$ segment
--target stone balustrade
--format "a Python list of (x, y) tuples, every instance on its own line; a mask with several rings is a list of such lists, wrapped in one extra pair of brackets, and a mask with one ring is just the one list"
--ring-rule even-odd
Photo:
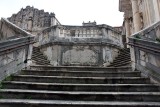
[(31, 62), (31, 58), (32, 50), (32, 45), (34, 41), (34, 37), (22, 37), (24, 38), (13, 39), (1, 42), (0, 43), (0, 75), (1, 73), (0, 78), (0, 80), (4, 80), (3, 79), (11, 74), (15, 73), (23, 68), (28, 66)]
[(137, 69), (144, 72), (144, 74), (149, 76), (152, 77), (154, 78), (152, 79), (159, 81), (160, 83), (160, 35), (160, 21), (148, 27), (143, 30), (136, 33), (131, 37), (129, 39), (129, 45), (131, 45), (132, 59), (132, 66)]
[(0, 22), (0, 27), (1, 25), (0, 32), (0, 81), (4, 79), (8, 76), (14, 73), (15, 73), (20, 70), (29, 65), (30, 65), (31, 61), (32, 48), (34, 41), (34, 36), (31, 34), (23, 30), (17, 26), (10, 22), (6, 19), (2, 18)]

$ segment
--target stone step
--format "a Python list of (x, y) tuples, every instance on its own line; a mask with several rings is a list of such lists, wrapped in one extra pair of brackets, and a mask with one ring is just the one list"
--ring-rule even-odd
[(12, 80), (15, 81), (32, 82), (37, 82), (54, 83), (72, 83), (89, 84), (141, 84), (150, 83), (150, 79), (149, 78), (133, 77), (106, 77), (108, 78), (100, 77), (70, 77), (64, 76), (66, 77), (62, 76), (43, 76), (27, 75), (18, 75), (16, 76), (12, 76)]
[(123, 57), (117, 57), (113, 60), (115, 61), (119, 60), (117, 61), (122, 60), (127, 60), (127, 59), (131, 60), (131, 57), (130, 56), (127, 56)]
[(116, 57), (114, 61), (118, 61), (125, 60), (131, 60), (131, 58), (130, 57), (126, 57), (122, 58), (118, 57), (117, 58)]
[(37, 49), (33, 49), (33, 51), (31, 52), (36, 53), (43, 53), (41, 51)]
[(112, 64), (108, 66), (111, 67), (118, 67), (125, 66), (131, 64), (131, 62), (126, 62), (118, 64), (113, 64), (112, 66)]
[(130, 54), (130, 51), (120, 51), (120, 54)]
[(11, 99), (15, 98), (18, 99), (35, 99), (52, 100), (63, 100), (86, 101), (125, 101), (130, 102), (137, 101), (148, 102), (146, 101), (155, 102), (160, 102), (160, 92), (83, 92), (65, 91), (52, 91), (38, 90), (33, 90), (9, 89), (2, 89), (1, 88), (0, 93), (1, 98), (8, 99), (8, 98)]
[(68, 76), (83, 77), (139, 77), (141, 76), (141, 72), (135, 71), (137, 72), (133, 71), (135, 72), (105, 72), (93, 71), (87, 72), (89, 71), (60, 71), (44, 70), (22, 70), (21, 74), (26, 75), (34, 75), (49, 76)]
[(47, 58), (43, 55), (39, 55), (35, 54), (37, 55), (32, 54), (32, 58), (40, 58), (44, 59)]
[(125, 59), (127, 60), (113, 60), (115, 61), (110, 64), (112, 65), (116, 65), (128, 62), (132, 62), (131, 61), (130, 59)]
[(0, 99), (0, 106), (3, 107), (160, 107), (160, 102), (134, 102), (114, 101), (77, 101), (61, 100), (39, 100), (23, 99)]
[[(126, 61), (116, 62), (111, 63), (111, 65), (120, 65), (124, 64), (127, 65), (129, 63), (131, 63), (131, 60)], [(125, 64), (126, 62), (127, 64)]]
[(121, 54), (117, 56), (120, 58), (130, 57), (130, 54)]
[(11, 81), (3, 81), (2, 84), (3, 88), (8, 89), (23, 89), (38, 90), (42, 90), (59, 91), (83, 91), (90, 92), (94, 91), (99, 92), (159, 92), (160, 90), (160, 86), (151, 84), (73, 84), (57, 83), (44, 83), (28, 82)]
[(33, 53), (41, 53), (41, 51), (39, 50), (33, 50)]
[(43, 56), (44, 57), (40, 56), (42, 57), (36, 56), (31, 58), (34, 59), (41, 59), (48, 60), (47, 57)]
[(38, 47), (33, 47), (33, 50), (40, 50), (40, 48)]
[(32, 60), (39, 62), (50, 63), (48, 60), (44, 59), (42, 59), (32, 58)]
[(47, 61), (42, 61), (32, 60), (36, 62), (36, 64), (43, 65), (49, 65), (51, 64)]
[(112, 71), (116, 72), (121, 71), (131, 71), (132, 70), (130, 66), (126, 67), (96, 67), (82, 66), (53, 66), (47, 65), (49, 66), (44, 65), (46, 66), (42, 65), (33, 65), (29, 67), (29, 69), (36, 70), (58, 70), (73, 71)]
[(127, 48), (119, 50), (122, 52), (123, 51), (130, 51), (130, 48)]
[(33, 51), (40, 51), (40, 48), (33, 48)]
[(32, 55), (32, 59), (35, 58), (43, 59), (47, 59), (48, 58), (43, 55)]
[(40, 62), (36, 62), (36, 65), (52, 65), (50, 63), (46, 63)]
[(41, 53), (33, 53), (32, 56), (45, 56)]
[(114, 62), (110, 64), (112, 65), (122, 65), (124, 63), (131, 63), (131, 60), (126, 60), (126, 61)]

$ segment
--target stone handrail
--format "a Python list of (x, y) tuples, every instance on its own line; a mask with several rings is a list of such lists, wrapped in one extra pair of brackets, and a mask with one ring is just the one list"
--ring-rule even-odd
[(9, 40), (9, 39), (18, 38), (30, 36), (35, 36), (30, 33), (24, 30), (12, 23), (6, 19), (5, 18), (1, 18), (0, 23), (0, 41)]
[(160, 21), (159, 21), (155, 23), (150, 26), (149, 26), (142, 30), (132, 35), (130, 38), (135, 39), (146, 40), (152, 42), (159, 42), (158, 39), (160, 39), (159, 35), (160, 33), (159, 28), (160, 30)]
[(32, 52), (32, 46), (34, 42), (34, 37), (24, 37), (22, 38), (15, 39), (9, 40), (5, 40), (7, 41), (0, 42), (0, 81), (4, 79), (7, 76), (16, 72), (29, 65), (30, 63), (31, 56)]
[(26, 31), (22, 29), (10, 22), (6, 19), (2, 18), (0, 21), (0, 40), (0, 81), (4, 79), (8, 76), (30, 65), (31, 61), (32, 49), (34, 41), (34, 36)]
[(131, 47), (132, 65), (134, 66), (131, 66), (141, 71), (146, 75), (150, 77), (158, 82), (160, 82), (160, 49), (160, 21), (159, 21), (141, 31), (138, 32), (132, 35), (129, 39), (129, 43), (128, 43)]

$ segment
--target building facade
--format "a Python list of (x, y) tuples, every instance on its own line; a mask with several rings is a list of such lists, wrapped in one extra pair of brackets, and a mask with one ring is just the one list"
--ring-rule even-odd
[[(119, 10), (120, 12), (124, 12), (124, 23), (123, 25), (125, 29), (125, 33), (127, 38), (133, 34), (150, 26), (154, 23), (160, 20), (160, 0), (119, 0)], [(128, 42), (128, 39), (127, 40)]]
[(55, 16), (55, 14), (53, 13), (46, 12), (43, 10), (38, 10), (38, 9), (33, 7), (27, 6), (27, 7), (23, 9), (23, 8), (16, 14), (14, 14), (10, 17), (8, 19), (9, 21), (23, 29), (31, 33), (36, 35), (38, 32), (48, 27), (50, 27), (56, 25), (60, 25), (60, 23)]

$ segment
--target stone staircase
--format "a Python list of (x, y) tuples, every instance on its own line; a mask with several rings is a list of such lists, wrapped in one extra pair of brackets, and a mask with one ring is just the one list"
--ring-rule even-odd
[(43, 54), (38, 47), (33, 47), (33, 51), (32, 56), (33, 63), (35, 63), (37, 65), (50, 65), (50, 61), (48, 61), (47, 57), (43, 55)]
[(151, 83), (150, 79), (146, 77), (141, 77), (141, 72), (137, 71), (131, 71), (131, 67), (110, 67), (106, 68), (98, 67), (78, 67), (73, 66), (63, 67), (55, 67), (44, 65), (33, 65), (25, 69), (24, 69), (19, 73), (11, 76), (7, 78), (1, 83), (0, 96), (0, 107), (160, 107), (160, 87), (156, 84)]
[(130, 54), (130, 50), (131, 49), (128, 48), (120, 50), (120, 55), (119, 53), (118, 57), (114, 58), (116, 59), (107, 67), (115, 67), (128, 66), (131, 64), (131, 60), (130, 56), (131, 58)]

